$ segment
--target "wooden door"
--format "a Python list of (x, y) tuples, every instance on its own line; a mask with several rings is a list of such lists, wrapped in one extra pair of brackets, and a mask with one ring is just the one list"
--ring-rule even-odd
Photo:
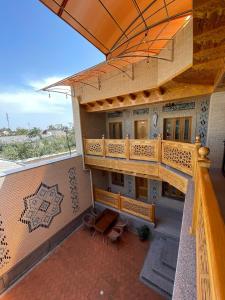
[(148, 182), (146, 178), (136, 177), (135, 176), (136, 192), (136, 198), (142, 200), (147, 200), (148, 198)]
[(147, 120), (137, 120), (134, 125), (135, 129), (135, 139), (147, 139), (148, 137), (148, 131), (147, 124), (148, 124)]
[(113, 122), (109, 123), (109, 138), (112, 139), (122, 139), (122, 122)]
[(169, 140), (183, 142), (191, 142), (191, 117), (179, 117), (175, 118), (172, 118), (164, 119), (164, 128), (163, 137), (165, 140)]

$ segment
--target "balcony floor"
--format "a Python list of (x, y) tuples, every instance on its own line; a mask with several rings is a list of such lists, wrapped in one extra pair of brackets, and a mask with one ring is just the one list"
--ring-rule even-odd
[[(96, 300), (101, 299), (114, 300), (124, 300), (128, 299), (140, 300), (147, 299), (158, 300), (163, 298), (154, 291), (147, 287), (139, 281), (139, 275), (149, 246), (149, 242), (140, 242), (137, 236), (129, 232), (125, 232), (117, 250), (116, 245), (103, 243), (102, 237), (98, 235), (93, 239), (87, 230), (80, 228), (67, 239), (45, 259), (7, 292), (2, 295), (1, 299), (6, 300), (62, 300)], [(100, 290), (104, 290), (104, 294), (100, 295)]]

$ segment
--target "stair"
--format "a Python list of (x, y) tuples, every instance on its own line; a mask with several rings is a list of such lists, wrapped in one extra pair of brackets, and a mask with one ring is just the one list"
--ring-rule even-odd
[(179, 240), (166, 236), (157, 235), (153, 240), (150, 247), (145, 260), (140, 276), (141, 281), (150, 287), (156, 290), (168, 299), (170, 299), (172, 295), (176, 268), (176, 264), (178, 252)]

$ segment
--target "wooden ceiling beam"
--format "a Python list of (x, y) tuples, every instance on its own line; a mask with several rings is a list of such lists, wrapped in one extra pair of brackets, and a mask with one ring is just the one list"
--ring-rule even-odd
[(117, 96), (118, 101), (122, 103), (123, 102), (125, 98), (122, 96)]
[(85, 107), (86, 111), (91, 112), (117, 110), (117, 109), (133, 107), (139, 105), (143, 105), (163, 102), (170, 101), (174, 101), (189, 97), (205, 95), (209, 94), (213, 92), (213, 85), (203, 85), (197, 84), (183, 83), (172, 81), (162, 87), (153, 89), (152, 89), (150, 93), (148, 98), (143, 97), (143, 91), (136, 93), (136, 97), (135, 101), (130, 101), (130, 97), (122, 96), (125, 100), (123, 102), (117, 101), (117, 97), (114, 99), (110, 99), (100, 100), (104, 103), (101, 106), (97, 105), (93, 106), (82, 104), (81, 105)]
[(144, 97), (147, 98), (150, 96), (150, 91), (144, 90), (143, 93)]
[(132, 93), (130, 94), (129, 95), (130, 99), (134, 101), (137, 97), (137, 95), (133, 93)]

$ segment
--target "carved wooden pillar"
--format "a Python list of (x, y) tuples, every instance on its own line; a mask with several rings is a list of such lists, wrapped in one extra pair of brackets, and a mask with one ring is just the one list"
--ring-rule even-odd
[(210, 149), (207, 147), (200, 147), (198, 150), (199, 157), (198, 159), (198, 163), (200, 167), (204, 167), (209, 168), (211, 163), (211, 162), (208, 158), (208, 154), (210, 153)]
[(157, 149), (158, 153), (157, 158), (158, 156), (158, 162), (160, 162), (161, 164), (162, 158), (162, 135), (160, 134), (159, 133), (157, 138), (158, 142), (158, 146)]
[(198, 154), (199, 149), (201, 146), (201, 141), (200, 136), (196, 136), (195, 141), (195, 149), (193, 161), (193, 176), (195, 179), (197, 164), (199, 153)]
[(127, 133), (125, 141), (125, 155), (127, 160), (131, 159), (130, 158), (130, 145), (129, 136)]
[(105, 142), (105, 137), (103, 133), (102, 138), (102, 147), (103, 157), (107, 156), (106, 155)]

